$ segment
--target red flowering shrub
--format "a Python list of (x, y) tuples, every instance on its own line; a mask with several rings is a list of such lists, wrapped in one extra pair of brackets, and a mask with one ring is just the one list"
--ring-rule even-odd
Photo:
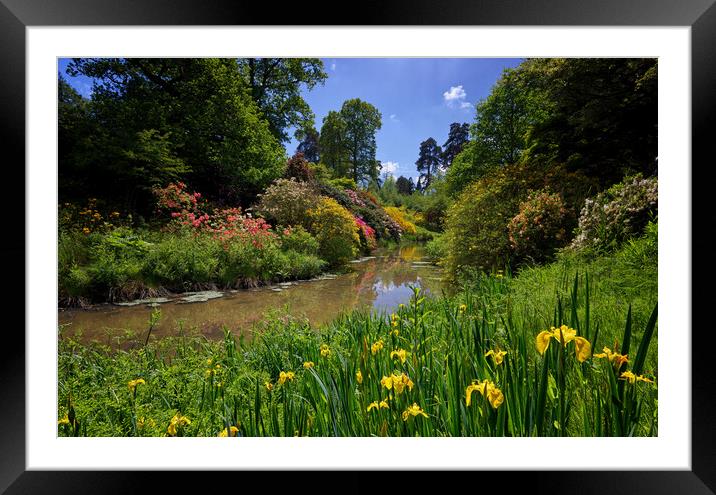
[(566, 207), (560, 195), (546, 190), (530, 193), (526, 201), (522, 202), (519, 207), (519, 213), (513, 217), (508, 226), (508, 233), (511, 245), (515, 255), (520, 259), (529, 259), (535, 262), (543, 262), (552, 258), (556, 249), (567, 244), (570, 224), (573, 220)]
[(169, 184), (166, 188), (156, 188), (154, 192), (157, 198), (158, 210), (170, 213), (171, 223), (175, 228), (185, 228), (197, 233), (204, 233), (209, 234), (214, 238), (224, 242), (225, 248), (227, 242), (231, 240), (239, 240), (249, 242), (255, 247), (260, 249), (268, 242), (276, 239), (276, 234), (270, 230), (271, 226), (263, 219), (244, 215), (238, 207), (232, 208), (214, 209), (211, 214), (204, 212), (205, 206), (200, 203), (201, 194), (197, 192), (187, 193), (185, 183)]
[(355, 222), (359, 229), (359, 234), (361, 246), (362, 251), (367, 253), (371, 251), (377, 247), (377, 243), (375, 235), (375, 230), (359, 217), (354, 217)]

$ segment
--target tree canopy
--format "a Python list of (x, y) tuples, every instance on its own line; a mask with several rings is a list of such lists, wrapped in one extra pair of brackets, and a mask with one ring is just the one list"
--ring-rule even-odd
[(418, 189), (424, 191), (428, 191), (435, 176), (439, 170), (442, 154), (442, 150), (433, 137), (431, 137), (420, 143), (419, 157), (415, 164), (420, 175), (418, 182)]
[(269, 124), (252, 98), (250, 89), (244, 82), (237, 59), (75, 59), (68, 65), (68, 74), (95, 78), (91, 100), (86, 102), (87, 110), (84, 125), (91, 127), (85, 138), (71, 149), (71, 164), (63, 173), (70, 179), (79, 177), (94, 194), (124, 200), (126, 209), (141, 208), (143, 199), (148, 199), (151, 186), (179, 179), (191, 180), (194, 186), (212, 196), (237, 203), (245, 203), (282, 173), (286, 158), (284, 149), (270, 131)]
[(382, 116), (378, 109), (369, 103), (356, 98), (344, 102), (339, 112), (332, 111), (324, 118), (319, 140), (322, 159), (334, 172), (337, 177), (349, 177), (357, 183), (367, 184), (379, 180), (380, 163), (376, 158), (376, 134), (382, 125)]
[(301, 129), (313, 126), (314, 115), (310, 107), (300, 94), (303, 86), (310, 90), (318, 84), (323, 84), (328, 77), (320, 59), (310, 58), (247, 58), (238, 60), (239, 70), (250, 90), (252, 97), (267, 120), (272, 133), (281, 143), (289, 140), (288, 129), (292, 127)]

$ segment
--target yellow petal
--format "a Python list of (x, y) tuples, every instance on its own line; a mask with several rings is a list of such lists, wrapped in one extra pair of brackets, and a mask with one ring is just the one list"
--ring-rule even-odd
[(542, 355), (548, 347), (550, 339), (554, 336), (550, 331), (542, 331), (537, 335), (536, 340), (536, 347), (539, 353)]
[(591, 344), (585, 339), (581, 337), (575, 337), (575, 351), (578, 362), (585, 362), (589, 357), (591, 353)]

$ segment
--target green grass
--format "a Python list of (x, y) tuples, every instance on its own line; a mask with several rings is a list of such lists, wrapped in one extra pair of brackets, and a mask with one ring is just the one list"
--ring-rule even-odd
[[(179, 427), (176, 435), (213, 436), (234, 425), (242, 436), (652, 436), (658, 434), (656, 343), (656, 262), (646, 237), (612, 255), (596, 258), (565, 254), (550, 266), (522, 270), (517, 278), (500, 273), (478, 277), (458, 295), (426, 298), (416, 290), (414, 299), (393, 316), (352, 312), (317, 330), (285, 315), (271, 317), (251, 342), (237, 341), (227, 330), (223, 342), (210, 342), (197, 335), (145, 342), (140, 335), (129, 352), (81, 345), (66, 336), (59, 341), (59, 419), (68, 418), (58, 426), (59, 435), (116, 436), (163, 436), (176, 413), (187, 417), (192, 423)], [(574, 340), (563, 346), (554, 338), (542, 356), (535, 347), (537, 334), (563, 324), (576, 330), (576, 334), (592, 343), (593, 354), (617, 343), (629, 361), (617, 368), (604, 359), (589, 357), (583, 362), (577, 359)], [(496, 407), (478, 391), (471, 392), (471, 405), (466, 404), (466, 390), (475, 381), (489, 380), (504, 398)], [(405, 376), (411, 387), (386, 389), (384, 377)], [(485, 355), (492, 348), (507, 351), (501, 365)], [(619, 379), (627, 369), (656, 383)], [(427, 415), (404, 415), (414, 403)], [(127, 383), (140, 377), (146, 382), (131, 390)], [(279, 384), (281, 373), (293, 372), (295, 376)], [(406, 362), (390, 352), (405, 350)], [(371, 404), (383, 402), (388, 406), (368, 409)], [(330, 355), (321, 355), (322, 345), (330, 349)]]

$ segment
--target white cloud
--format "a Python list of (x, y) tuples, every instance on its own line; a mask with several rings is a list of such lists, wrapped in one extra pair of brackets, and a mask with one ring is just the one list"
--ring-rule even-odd
[(390, 120), (395, 122), (399, 122), (399, 119), (398, 119), (396, 114), (390, 114), (389, 117)]
[(331, 67), (331, 70), (334, 71), (336, 70), (336, 64), (337, 63), (333, 62), (330, 67)]
[(451, 86), (449, 90), (443, 93), (443, 97), (448, 107), (453, 108), (467, 109), (472, 107), (472, 104), (470, 102), (466, 101), (467, 95), (461, 84), (457, 86)]
[(381, 172), (384, 174), (394, 174), (397, 170), (399, 167), (399, 163), (397, 162), (388, 161), (384, 162), (381, 162), (382, 167)]

